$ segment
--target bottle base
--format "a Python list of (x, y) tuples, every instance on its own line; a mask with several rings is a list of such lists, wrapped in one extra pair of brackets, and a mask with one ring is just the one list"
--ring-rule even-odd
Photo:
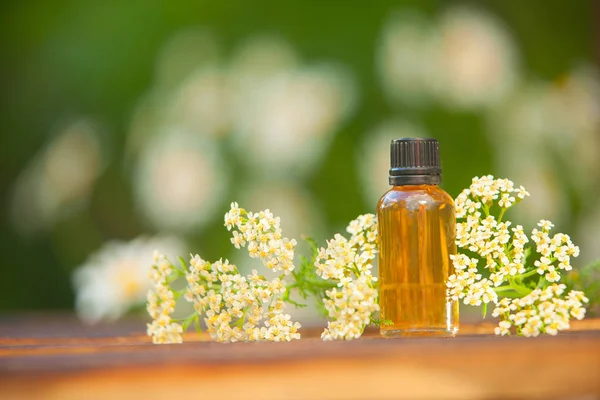
[(384, 338), (411, 337), (455, 337), (458, 332), (458, 327), (448, 328), (419, 328), (403, 329), (381, 330), (380, 333)]

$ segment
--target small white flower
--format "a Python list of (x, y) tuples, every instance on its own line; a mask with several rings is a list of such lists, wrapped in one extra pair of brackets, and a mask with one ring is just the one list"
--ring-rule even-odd
[(498, 327), (496, 327), (494, 331), (496, 335), (502, 335), (502, 336), (511, 334), (510, 333), (510, 329), (513, 325), (508, 321), (500, 321)]
[(517, 198), (519, 199), (523, 199), (528, 196), (530, 196), (530, 193), (522, 186), (521, 185), (517, 191)]
[(546, 232), (550, 230), (551, 230), (552, 227), (554, 227), (554, 223), (553, 225), (550, 221), (544, 220), (540, 220), (540, 221), (537, 225), (542, 228), (542, 230)]
[(502, 207), (505, 208), (509, 208), (515, 202), (515, 198), (510, 196), (511, 195), (504, 193), (506, 194), (503, 194), (498, 204)]

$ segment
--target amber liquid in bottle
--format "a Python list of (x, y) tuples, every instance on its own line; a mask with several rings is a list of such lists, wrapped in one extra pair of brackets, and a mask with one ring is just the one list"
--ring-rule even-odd
[(377, 213), (379, 228), (379, 275), (381, 319), (392, 321), (391, 325), (381, 324), (381, 334), (386, 337), (407, 336), (454, 336), (458, 330), (458, 301), (453, 301), (447, 296), (446, 283), (453, 270), (450, 255), (456, 253), (454, 204), (451, 196), (436, 185), (435, 184), (395, 186), (380, 199), (377, 208)]

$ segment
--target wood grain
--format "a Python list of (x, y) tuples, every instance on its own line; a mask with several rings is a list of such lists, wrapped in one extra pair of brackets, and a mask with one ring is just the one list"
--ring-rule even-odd
[(0, 399), (64, 399), (175, 398), (180, 395), (185, 398), (252, 399), (395, 399), (478, 399), (515, 398), (600, 399), (600, 320), (590, 319), (575, 323), (572, 331), (558, 336), (537, 338), (495, 337), (489, 334), (493, 325), (489, 323), (463, 325), (459, 336), (452, 339), (383, 339), (371, 330), (360, 340), (348, 342), (323, 342), (318, 339), (319, 329), (304, 330), (302, 340), (289, 343), (246, 343), (218, 344), (196, 334), (186, 334), (186, 344), (153, 346), (144, 334), (142, 321), (132, 320), (109, 326), (83, 327), (72, 319), (56, 316), (40, 318), (25, 317), (9, 320), (0, 317)]

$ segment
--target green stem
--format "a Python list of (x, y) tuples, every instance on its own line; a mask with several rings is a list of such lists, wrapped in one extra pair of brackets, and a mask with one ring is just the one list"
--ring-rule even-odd
[(295, 301), (290, 298), (290, 292), (287, 288), (286, 291), (283, 295), (282, 300), (287, 303), (291, 304), (298, 308), (302, 308), (308, 306), (305, 304), (299, 303)]
[(519, 298), (523, 297), (523, 295), (519, 293), (515, 292), (504, 292), (501, 294), (503, 297), (514, 298)]
[(542, 288), (547, 282), (547, 281), (543, 275), (542, 277), (539, 281), (536, 287), (537, 288)]
[(287, 301), (288, 300), (292, 289), (297, 287), (299, 285), (296, 283), (292, 284), (290, 284), (286, 286), (286, 289), (283, 295), (283, 301)]
[(315, 281), (310, 279), (306, 279), (305, 282), (307, 282), (310, 286), (317, 287), (323, 289), (331, 289), (337, 286), (337, 284), (335, 283), (330, 283), (324, 280), (320, 281)]
[(482, 210), (483, 210), (486, 216), (486, 217), (490, 215), (489, 210), (489, 206), (487, 204), (483, 204), (482, 206)]
[(182, 325), (183, 331), (186, 331), (189, 326), (198, 316), (198, 314), (194, 312), (194, 313), (189, 315), (188, 317), (179, 319), (174, 319), (174, 321), (182, 321)]
[(183, 270), (175, 264), (171, 264), (175, 271), (176, 272), (177, 272), (179, 276), (186, 276), (187, 272), (184, 270)]
[(507, 209), (506, 208), (502, 208), (501, 212), (500, 212), (498, 217), (497, 220), (498, 223), (501, 222), (504, 214)]
[(353, 272), (356, 276), (360, 276), (360, 271), (359, 271), (357, 266), (353, 263), (346, 266), (345, 269), (351, 271), (349, 272)]
[(301, 290), (309, 290), (312, 288), (326, 289), (330, 289), (335, 287), (338, 285), (335, 283), (329, 282), (326, 280), (318, 279), (320, 280), (315, 280), (308, 278), (304, 278), (298, 277), (296, 282), (287, 286), (286, 289), (297, 288)]
[(532, 290), (525, 287), (516, 283), (514, 279), (509, 279), (509, 284), (515, 292), (519, 293), (520, 295), (525, 296), (531, 293)]
[(243, 326), (245, 321), (245, 317), (247, 313), (248, 308), (245, 308), (243, 312), (243, 315), (236, 321), (235, 325), (241, 329)]
[(517, 275), (515, 275), (515, 278), (523, 279), (534, 275), (537, 274), (537, 270), (535, 269), (532, 270), (523, 274)]
[(199, 317), (194, 320), (194, 324), (197, 332), (200, 333), (202, 332), (202, 329), (200, 323), (200, 319)]

